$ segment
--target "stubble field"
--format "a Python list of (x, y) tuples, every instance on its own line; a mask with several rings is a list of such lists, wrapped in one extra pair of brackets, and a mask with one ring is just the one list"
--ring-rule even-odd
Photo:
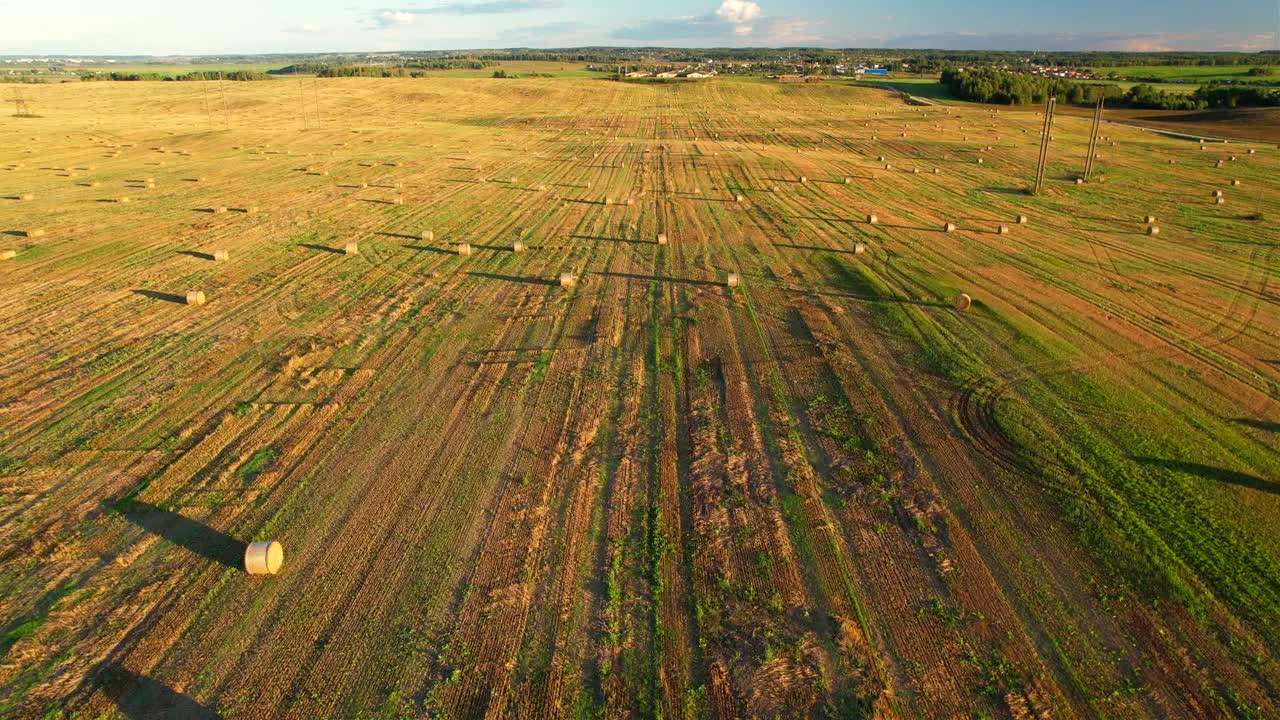
[[(283, 80), (253, 83), (100, 83), (30, 88), (35, 117), (0, 120), (0, 251), (0, 362), (0, 717), (1059, 718), (1269, 717), (1280, 713), (1280, 230), (1280, 153), (1274, 145), (1207, 144), (1107, 126), (1094, 182), (1075, 184), (1088, 145), (1088, 119), (1058, 118), (1045, 192), (1028, 197), (1042, 123), (1034, 114), (906, 105), (885, 90), (733, 80), (660, 87), (571, 78), (433, 80)], [(246, 576), (241, 565), (246, 541), (279, 539), (287, 554), (279, 576)]]

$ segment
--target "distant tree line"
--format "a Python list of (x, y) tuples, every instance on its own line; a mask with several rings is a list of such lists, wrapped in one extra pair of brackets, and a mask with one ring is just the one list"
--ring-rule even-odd
[(1249, 106), (1280, 106), (1280, 91), (1255, 86), (1209, 83), (1188, 94), (1162, 91), (1149, 84), (1136, 85), (1126, 92), (1116, 85), (1088, 83), (988, 68), (967, 69), (947, 69), (942, 74), (942, 82), (955, 97), (976, 102), (1018, 105), (1044, 102), (1049, 96), (1057, 96), (1059, 100), (1073, 105), (1092, 106), (1102, 97), (1111, 106), (1174, 110), (1193, 110), (1209, 108), (1231, 108)]
[(339, 64), (303, 62), (268, 71), (271, 75), (311, 74), (321, 77), (377, 77), (381, 78), (400, 77), (425, 77), (428, 70), (482, 70), (495, 63), (474, 58), (454, 58), (452, 59), (417, 59), (403, 62), (395, 65), (379, 64)]
[(121, 72), (113, 71), (109, 72), (95, 71), (82, 72), (79, 76), (81, 81), (198, 81), (211, 80), (252, 81), (271, 80), (271, 76), (264, 72), (243, 70), (234, 70), (220, 73), (215, 71), (200, 71), (176, 75), (162, 73), (144, 72)]

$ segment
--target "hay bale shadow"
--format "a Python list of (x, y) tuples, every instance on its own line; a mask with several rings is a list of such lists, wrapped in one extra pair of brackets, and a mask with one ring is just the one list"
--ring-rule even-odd
[(346, 254), (342, 249), (314, 243), (300, 243), (300, 247), (302, 247), (318, 251), (336, 254)]
[(108, 661), (94, 670), (89, 684), (112, 701), (121, 715), (129, 720), (185, 719), (196, 720), (216, 720), (221, 717), (215, 710), (200, 703), (188, 696), (173, 690), (162, 683), (129, 670), (116, 663)]
[(173, 544), (187, 549), (201, 556), (230, 568), (242, 568), (247, 544), (207, 525), (167, 509), (137, 500), (119, 503), (102, 502), (105, 508), (118, 514), (136, 526), (150, 533), (161, 537)]
[(186, 305), (186, 296), (145, 289), (135, 289), (131, 292), (135, 294), (144, 296), (156, 300)]
[(1132, 460), (1142, 465), (1169, 470), (1199, 477), (1203, 479), (1231, 484), (1273, 494), (1280, 495), (1280, 483), (1238, 471), (1197, 463), (1148, 457), (1132, 456)]
[(212, 254), (196, 251), (188, 250), (179, 250), (175, 253), (192, 257), (199, 259), (212, 261), (216, 259)]
[(550, 286), (557, 286), (559, 281), (537, 277), (531, 277), (508, 275), (495, 273), (475, 271), (470, 271), (465, 274), (472, 276), (517, 283)]
[(403, 248), (411, 250), (431, 252), (439, 254), (452, 255), (456, 254), (455, 252), (439, 247), (424, 245), (407, 244), (402, 246)]

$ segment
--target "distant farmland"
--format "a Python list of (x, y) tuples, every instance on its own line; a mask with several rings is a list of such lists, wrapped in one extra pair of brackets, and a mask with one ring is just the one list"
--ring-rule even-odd
[[(1280, 716), (1280, 155), (1274, 144), (1200, 143), (1105, 125), (1093, 182), (1076, 185), (1090, 139), (1088, 118), (1058, 117), (1042, 194), (1025, 194), (1039, 151), (1040, 117), (979, 107), (912, 107), (881, 88), (737, 80), (655, 86), (566, 77), (515, 80), (438, 77), (418, 80), (288, 78), (247, 83), (77, 83), (23, 88), (37, 118), (0, 118), (0, 252), (0, 408), (0, 717), (488, 718), (1248, 718)], [(245, 574), (245, 543), (279, 540), (285, 561), (278, 575)]]

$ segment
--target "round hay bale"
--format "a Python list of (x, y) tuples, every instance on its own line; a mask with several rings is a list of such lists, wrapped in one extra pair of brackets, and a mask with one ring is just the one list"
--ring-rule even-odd
[(229, 260), (229, 251), (222, 249), (215, 250), (212, 254), (214, 261), (220, 262), (224, 262)]
[(1085, 180), (1082, 178), (1076, 178), (1075, 183), (1075, 184), (1080, 185), (1081, 185), (1085, 184)]
[(951, 233), (957, 230), (957, 226), (954, 224), (949, 222), (944, 224), (943, 229), (944, 233)]
[(1256, 149), (1249, 149), (1248, 152), (1248, 154), (1252, 155), (1256, 154)]
[(117, 199), (118, 204), (119, 203), (127, 203), (131, 202), (131, 198), (130, 198), (126, 196), (122, 196)]
[(12, 249), (8, 249), (0, 251), (0, 261), (14, 259), (17, 255), (17, 251)]
[(255, 214), (259, 212), (259, 206), (247, 206), (244, 210), (246, 214)]
[(277, 574), (283, 565), (284, 553), (282, 545), (275, 541), (256, 541), (249, 544), (245, 549), (244, 562), (246, 572), (251, 575), (272, 575)]
[(877, 214), (868, 214), (866, 217), (866, 222), (869, 224), (877, 224), (879, 221)]
[(1226, 199), (1223, 197), (1219, 197), (1215, 199), (1216, 204), (1221, 205), (1226, 203)]
[(227, 207), (223, 206), (216, 206), (211, 209), (214, 214), (223, 214), (227, 212)]
[(939, 168), (935, 168), (934, 170), (933, 168), (933, 174), (941, 174), (941, 170)]
[(626, 203), (627, 207), (634, 206), (635, 202), (635, 200), (631, 198), (627, 198)]
[(397, 195), (393, 199), (393, 205), (404, 205), (404, 200), (402, 196)]
[(604, 201), (605, 206), (606, 205), (613, 205), (614, 201), (612, 197), (607, 196)]
[(472, 248), (469, 243), (463, 242), (455, 244), (455, 251), (458, 256), (470, 256), (472, 253)]
[(343, 249), (344, 254), (353, 256), (359, 254), (358, 242), (348, 242), (344, 244)]
[(737, 203), (741, 203), (745, 202), (745, 198), (742, 194), (738, 194), (734, 197)]
[(575, 276), (571, 273), (561, 273), (559, 276), (559, 285), (563, 288), (572, 288), (576, 286), (577, 280)]
[(45, 229), (41, 228), (32, 228), (24, 231), (23, 234), (26, 237), (32, 238), (39, 237), (43, 237), (46, 233)]
[(1153, 224), (1157, 222), (1156, 216), (1152, 215), (1146, 215), (1144, 218), (1144, 222), (1149, 225)]
[(865, 242), (859, 241), (855, 243), (854, 250), (854, 254), (864, 254), (866, 251), (866, 247)]
[(1160, 228), (1155, 225), (1149, 225), (1146, 230), (1146, 234), (1152, 236), (1160, 234)]
[(668, 245), (668, 237), (666, 233), (658, 233), (657, 236), (656, 241), (658, 245), (663, 246)]
[(972, 304), (972, 298), (966, 293), (960, 293), (954, 298), (953, 305), (957, 311), (964, 311), (969, 309)]
[(885, 170), (890, 170), (892, 169), (892, 165), (888, 163), (887, 163), (883, 166)]
[(423, 241), (427, 241), (429, 242), (434, 240), (434, 232), (431, 230), (424, 230), (420, 233), (420, 237)]
[(203, 291), (197, 291), (188, 291), (185, 295), (185, 304), (198, 306), (206, 304), (206, 297)]
[(1017, 224), (1023, 225), (1027, 225), (1029, 221), (1028, 216), (1020, 214), (1016, 216), (1016, 220)]
[(886, 160), (885, 156), (881, 155), (882, 156), (878, 156), (877, 160), (882, 163), (886, 161)]
[(35, 199), (35, 195), (31, 193), (25, 193), (18, 196), (19, 201), (31, 201)]
[(512, 245), (512, 251), (516, 253), (520, 253), (525, 251), (526, 247), (524, 243), (519, 240), (515, 240)]
[(844, 179), (844, 184), (848, 185), (852, 183), (852, 178), (846, 176)]
[(741, 282), (739, 274), (735, 272), (730, 272), (727, 277), (726, 282), (727, 287), (731, 288), (735, 288), (739, 287)]
[(1006, 235), (1010, 233), (1010, 226), (1002, 224), (998, 226), (997, 233), (1001, 235)]
[(977, 158), (976, 160), (976, 164), (984, 164), (984, 159), (982, 158)]

